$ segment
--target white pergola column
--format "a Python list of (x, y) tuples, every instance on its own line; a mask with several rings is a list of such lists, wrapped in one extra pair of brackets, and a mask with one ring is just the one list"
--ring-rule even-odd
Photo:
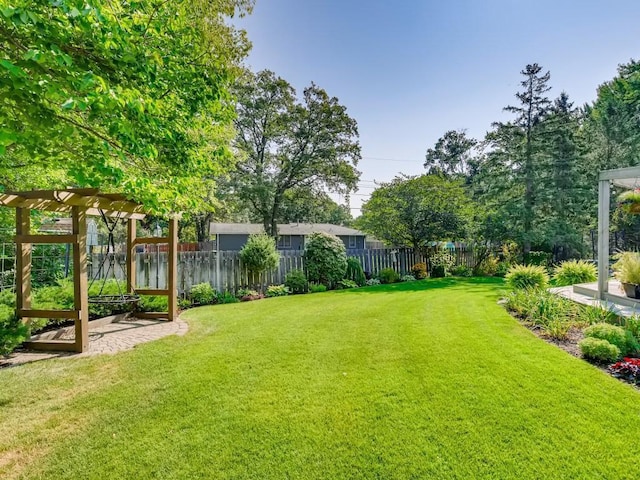
[(604, 296), (608, 291), (609, 269), (609, 244), (610, 188), (610, 180), (599, 179), (598, 224), (598, 298), (604, 301)]

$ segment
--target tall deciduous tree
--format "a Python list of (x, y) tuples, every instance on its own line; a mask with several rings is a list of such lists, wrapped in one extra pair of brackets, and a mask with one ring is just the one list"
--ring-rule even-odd
[(353, 222), (353, 218), (348, 207), (338, 204), (333, 200), (324, 192), (319, 192), (312, 189), (293, 189), (286, 193), (283, 202), (281, 213), (278, 218), (278, 223), (292, 223), (296, 222), (315, 223), (327, 223), (339, 225), (348, 225)]
[(242, 157), (237, 164), (237, 171), (234, 177), (236, 194), (251, 206), (269, 234), (276, 235), (278, 221), (286, 194), (293, 189), (323, 188), (342, 193), (348, 193), (355, 190), (359, 176), (356, 166), (361, 154), (356, 121), (350, 117), (337, 98), (328, 96), (326, 92), (314, 84), (304, 89), (302, 101), (297, 101), (294, 89), (283, 79), (268, 70), (254, 75), (248, 73), (237, 89), (238, 109), (236, 146)]
[(467, 137), (465, 130), (452, 130), (446, 132), (436, 143), (433, 148), (427, 150), (424, 166), (428, 173), (440, 173), (452, 177), (464, 177), (470, 174), (472, 169), (473, 150), (477, 143), (475, 139)]
[(18, 0), (0, 9), (0, 154), (4, 163), (48, 164), (50, 168), (63, 170), (76, 185), (115, 188), (159, 211), (193, 204), (198, 197), (199, 179), (228, 168), (231, 156), (227, 147), (232, 137), (234, 108), (227, 92), (236, 75), (238, 63), (249, 49), (243, 34), (225, 23), (225, 18), (251, 10), (252, 0), (199, 0), (164, 2), (149, 0), (130, 2), (59, 0), (55, 2)]
[(391, 245), (423, 248), (430, 242), (435, 241), (460, 239), (464, 237), (471, 217), (472, 203), (467, 196), (460, 180), (447, 179), (437, 175), (424, 175), (415, 177), (399, 177), (388, 183), (381, 184), (372, 194), (370, 199), (362, 205), (362, 215), (355, 221), (358, 227)]

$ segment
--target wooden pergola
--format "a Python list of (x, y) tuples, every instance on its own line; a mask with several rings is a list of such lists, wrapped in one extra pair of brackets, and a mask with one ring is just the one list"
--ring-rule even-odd
[(640, 166), (608, 170), (600, 172), (599, 177), (598, 229), (598, 299), (605, 300), (608, 292), (609, 270), (609, 261), (610, 249), (609, 245), (610, 213), (610, 190), (611, 184), (622, 188), (631, 189), (640, 188)]
[[(127, 220), (126, 270), (126, 290), (128, 294), (149, 295), (163, 295), (168, 297), (168, 312), (150, 312), (136, 314), (141, 318), (175, 320), (177, 316), (177, 215), (169, 219), (168, 237), (136, 238), (136, 221), (145, 218), (146, 214), (142, 205), (128, 200), (123, 195), (102, 193), (97, 189), (65, 189), (0, 193), (0, 206), (16, 208), (16, 314), (25, 323), (30, 318), (52, 318), (73, 320), (75, 324), (75, 339), (70, 341), (60, 340), (42, 340), (26, 342), (25, 346), (36, 349), (83, 352), (89, 348), (89, 311), (87, 265), (87, 216), (98, 215)], [(55, 244), (71, 244), (73, 255), (74, 310), (37, 310), (31, 308), (31, 253), (33, 244)], [(168, 244), (168, 280), (166, 289), (140, 289), (136, 287), (136, 264), (135, 247), (140, 244)], [(31, 234), (30, 210), (37, 210), (70, 214), (72, 219), (72, 234)]]

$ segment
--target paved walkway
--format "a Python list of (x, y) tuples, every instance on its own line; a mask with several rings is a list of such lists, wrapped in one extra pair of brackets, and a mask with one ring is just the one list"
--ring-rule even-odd
[[(145, 320), (134, 318), (129, 318), (120, 321), (90, 328), (89, 335), (89, 348), (87, 352), (80, 354), (65, 352), (44, 352), (21, 350), (16, 351), (6, 359), (0, 359), (0, 366), (11, 366), (41, 360), (52, 358), (88, 356), (102, 354), (113, 354), (134, 348), (138, 344), (149, 342), (171, 335), (184, 335), (188, 330), (187, 323), (179, 319), (173, 322), (161, 320)], [(62, 340), (74, 338), (73, 327), (69, 327), (48, 333), (47, 337)]]

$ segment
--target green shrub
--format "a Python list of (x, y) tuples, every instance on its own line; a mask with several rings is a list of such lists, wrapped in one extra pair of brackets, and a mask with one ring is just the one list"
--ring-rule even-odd
[(287, 286), (283, 285), (271, 285), (266, 288), (268, 289), (267, 290), (265, 296), (270, 298), (271, 297), (285, 296), (289, 294), (289, 289)]
[(65, 263), (66, 247), (61, 244), (33, 245), (32, 258), (33, 262), (31, 280), (32, 288), (37, 289), (45, 286), (54, 285), (63, 279), (65, 271)]
[(633, 348), (633, 346), (628, 345), (628, 338), (624, 329), (621, 327), (605, 323), (599, 323), (587, 327), (584, 331), (584, 335), (587, 337), (605, 340), (619, 349), (620, 354), (625, 355), (629, 352), (629, 348)]
[(143, 295), (137, 305), (136, 310), (142, 312), (166, 312), (168, 309), (168, 299), (166, 296), (150, 295)]
[(16, 318), (14, 309), (4, 304), (0, 304), (0, 356), (8, 355), (20, 344), (27, 339), (29, 332), (28, 327)]
[(265, 234), (251, 234), (240, 252), (240, 258), (243, 264), (252, 275), (257, 275), (263, 272), (272, 270), (279, 266), (280, 255), (277, 250), (276, 243), (274, 238)]
[(449, 273), (451, 269), (455, 264), (455, 260), (454, 256), (449, 253), (446, 249), (440, 249), (431, 254), (429, 258), (430, 268), (431, 266), (430, 276), (434, 278), (438, 278), (445, 277)]
[(533, 266), (541, 266), (545, 267), (549, 265), (552, 259), (552, 254), (547, 252), (539, 251), (530, 251), (525, 257), (525, 264)]
[(249, 289), (239, 289), (236, 293), (236, 297), (243, 302), (257, 300), (264, 298), (264, 295), (255, 290)]
[(294, 294), (302, 294), (307, 292), (309, 288), (309, 284), (305, 275), (301, 270), (293, 270), (286, 275), (285, 282), (285, 286), (287, 286), (290, 292)]
[(357, 288), (358, 284), (354, 281), (352, 280), (344, 279), (340, 281), (339, 281), (337, 285), (338, 290), (339, 289), (346, 289)]
[(640, 342), (631, 331), (625, 329), (627, 351), (626, 355), (631, 356), (637, 356), (640, 352)]
[(581, 260), (571, 260), (564, 262), (555, 268), (553, 276), (557, 286), (561, 286), (592, 282), (596, 281), (597, 277), (597, 268), (594, 264)]
[(496, 277), (505, 277), (506, 274), (511, 267), (511, 263), (504, 261), (499, 261), (496, 267), (495, 274)]
[(473, 276), (494, 276), (496, 273), (498, 268), (499, 262), (498, 258), (492, 255), (490, 255), (482, 260), (479, 264), (474, 267), (473, 272)]
[(375, 278), (371, 278), (366, 281), (366, 285), (369, 286), (381, 285), (381, 281), (379, 279)]
[(307, 278), (311, 281), (322, 283), (329, 286), (333, 286), (344, 277), (347, 267), (347, 261), (345, 245), (339, 238), (333, 235), (321, 232), (317, 232), (310, 235), (306, 244), (304, 256), (305, 266), (307, 273)]
[(507, 285), (514, 289), (535, 288), (547, 288), (549, 281), (549, 276), (544, 267), (540, 266), (526, 265), (516, 265), (511, 267), (505, 276)]
[(378, 274), (378, 278), (382, 284), (389, 284), (398, 282), (400, 278), (393, 268), (386, 268), (381, 270)]
[(10, 290), (4, 290), (0, 291), (0, 305), (5, 305), (10, 307), (15, 308), (16, 302), (16, 294), (14, 291)]
[(349, 257), (347, 260), (347, 267), (345, 275), (345, 279), (353, 281), (359, 286), (363, 286), (366, 282), (366, 278), (360, 262), (357, 258), (353, 257)]
[(323, 284), (311, 283), (309, 285), (309, 291), (312, 293), (319, 293), (327, 291), (327, 286)]
[(178, 308), (181, 310), (185, 310), (190, 308), (194, 305), (192, 303), (189, 299), (184, 299), (180, 298), (182, 299), (178, 299)]
[(416, 278), (412, 275), (404, 275), (400, 277), (400, 281), (403, 282), (411, 282), (416, 281)]
[(620, 356), (620, 351), (618, 347), (605, 340), (591, 337), (587, 337), (579, 342), (579, 346), (584, 357), (591, 360), (599, 362), (615, 362)]
[(189, 295), (193, 304), (198, 305), (208, 305), (214, 303), (216, 299), (216, 293), (215, 291), (208, 282), (197, 284), (191, 287)]
[(452, 276), (463, 277), (471, 277), (473, 273), (472, 269), (469, 267), (465, 265), (457, 265), (453, 267), (452, 267), (450, 272)]
[(221, 304), (237, 303), (240, 301), (236, 296), (229, 292), (222, 292), (217, 295), (216, 303)]
[(414, 264), (411, 269), (411, 271), (415, 279), (419, 280), (427, 278), (427, 268), (426, 263), (422, 262), (421, 262)]
[(635, 315), (624, 319), (624, 326), (625, 330), (629, 332), (634, 336), (636, 340), (640, 341), (640, 316)]

